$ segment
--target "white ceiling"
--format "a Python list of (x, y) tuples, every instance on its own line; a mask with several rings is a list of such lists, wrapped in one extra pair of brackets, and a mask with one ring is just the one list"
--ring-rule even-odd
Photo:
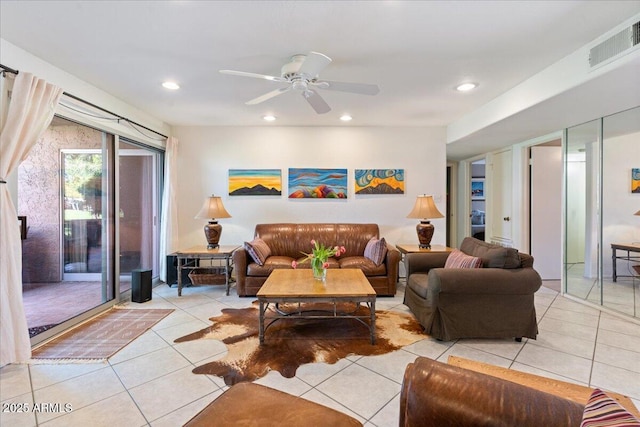
[[(171, 125), (265, 126), (262, 115), (269, 113), (278, 116), (275, 126), (447, 126), (474, 111), (640, 12), (639, 1), (286, 1), (0, 1), (0, 37)], [(376, 96), (320, 91), (333, 110), (323, 115), (317, 115), (298, 93), (289, 92), (253, 107), (243, 103), (282, 85), (274, 82), (219, 74), (221, 68), (276, 75), (292, 55), (311, 51), (323, 52), (334, 60), (321, 74), (323, 79), (378, 84), (381, 92)], [(505, 138), (495, 134), (509, 132), (509, 138), (543, 134), (558, 115), (555, 111), (546, 111), (537, 125), (530, 116), (515, 118), (477, 135), (482, 141), (498, 143)], [(453, 87), (463, 81), (476, 81), (480, 86), (471, 93), (457, 93)], [(159, 85), (169, 78), (181, 84), (181, 90), (170, 93)], [(340, 122), (337, 117), (349, 112), (355, 119), (347, 125)], [(553, 108), (564, 108), (569, 101), (556, 98)], [(460, 150), (457, 155), (470, 155), (478, 146)], [(578, 111), (571, 120), (581, 120), (584, 114), (598, 114), (590, 109), (581, 116)], [(461, 148), (470, 145), (471, 139), (459, 142)]]

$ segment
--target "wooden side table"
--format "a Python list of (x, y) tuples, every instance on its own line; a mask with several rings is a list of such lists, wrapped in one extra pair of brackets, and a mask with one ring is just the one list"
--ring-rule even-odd
[(431, 245), (430, 249), (421, 248), (416, 244), (397, 244), (396, 247), (403, 255), (410, 253), (448, 253), (454, 250), (452, 248), (441, 245)]
[[(617, 275), (617, 260), (619, 259), (629, 261), (640, 261), (640, 256), (635, 256), (631, 255), (631, 252), (640, 253), (640, 244), (636, 243), (611, 243), (612, 253), (612, 276), (613, 282), (617, 282), (617, 277), (634, 277), (636, 276), (624, 275)], [(626, 252), (626, 255), (618, 256), (617, 253), (618, 250)]]
[(225, 277), (226, 295), (229, 295), (230, 287), (230, 280), (229, 276), (232, 253), (240, 247), (237, 245), (233, 245), (219, 246), (218, 248), (208, 249), (203, 245), (199, 245), (183, 250), (176, 251), (173, 255), (177, 257), (177, 268), (178, 296), (181, 296), (182, 288), (182, 269), (193, 269), (198, 267), (189, 264), (189, 260), (212, 260), (217, 259), (224, 260), (225, 264)]

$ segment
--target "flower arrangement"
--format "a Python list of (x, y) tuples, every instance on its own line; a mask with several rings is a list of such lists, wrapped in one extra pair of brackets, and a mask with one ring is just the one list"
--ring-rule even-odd
[(300, 264), (310, 260), (314, 276), (316, 278), (323, 281), (328, 267), (328, 259), (333, 256), (339, 256), (347, 251), (344, 246), (327, 247), (315, 240), (311, 240), (312, 249), (311, 253), (302, 252), (306, 257), (299, 262), (294, 260), (291, 265), (295, 269)]

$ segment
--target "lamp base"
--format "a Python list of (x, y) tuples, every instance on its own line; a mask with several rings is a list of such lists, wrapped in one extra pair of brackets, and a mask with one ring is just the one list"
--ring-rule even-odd
[(207, 249), (214, 249), (219, 247), (218, 243), (221, 235), (222, 230), (222, 226), (215, 221), (209, 221), (204, 227), (204, 231), (207, 242), (208, 242)]
[(419, 243), (419, 247), (423, 249), (430, 249), (431, 247), (430, 243), (434, 234), (435, 228), (429, 221), (421, 221), (416, 227)]

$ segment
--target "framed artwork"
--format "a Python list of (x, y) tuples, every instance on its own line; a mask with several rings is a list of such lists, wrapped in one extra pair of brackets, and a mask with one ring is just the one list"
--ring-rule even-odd
[(640, 168), (632, 168), (631, 173), (631, 192), (633, 193), (640, 194)]
[(347, 169), (327, 169), (305, 168), (290, 168), (288, 180), (289, 188), (289, 198), (332, 198), (347, 199)]
[(404, 194), (404, 169), (355, 169), (355, 194)]
[(229, 196), (280, 196), (282, 193), (281, 169), (229, 169)]
[(483, 178), (471, 178), (471, 200), (485, 200), (485, 187), (484, 189), (485, 179)]

